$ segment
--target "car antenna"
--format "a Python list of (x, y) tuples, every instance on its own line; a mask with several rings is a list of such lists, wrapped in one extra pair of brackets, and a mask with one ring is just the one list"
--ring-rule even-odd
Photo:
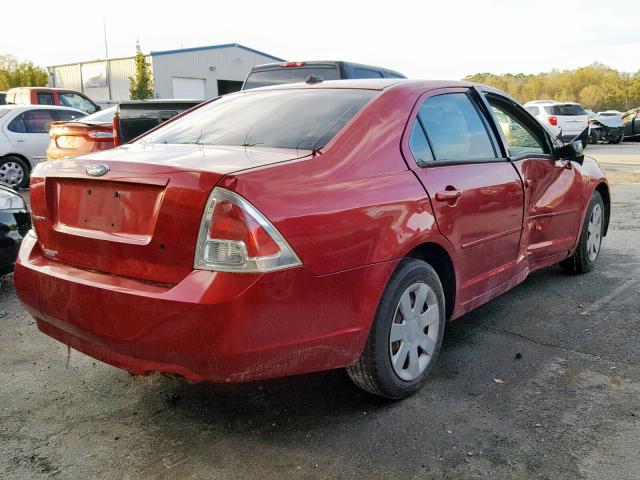
[(319, 75), (309, 74), (305, 80), (306, 85), (307, 84), (313, 84), (322, 83), (324, 80), (322, 76)]

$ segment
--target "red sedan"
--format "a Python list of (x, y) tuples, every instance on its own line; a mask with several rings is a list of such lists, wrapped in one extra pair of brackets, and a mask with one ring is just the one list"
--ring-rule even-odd
[(79, 158), (42, 163), (32, 172), (31, 197), (35, 230), (24, 240), (14, 274), (19, 295), (41, 331), (93, 357), (137, 374), (158, 371), (176, 374), (193, 381), (240, 382), (345, 367), (358, 387), (393, 399), (406, 396), (421, 388), (438, 354), (446, 321), (455, 319), (522, 282), (531, 271), (557, 263), (573, 273), (592, 270), (609, 223), (610, 203), (608, 181), (594, 160), (584, 156), (580, 141), (563, 146), (515, 101), (500, 91), (470, 83), (409, 81), (395, 79), (323, 82), (312, 78), (309, 83), (259, 89), (221, 97), (123, 147)]

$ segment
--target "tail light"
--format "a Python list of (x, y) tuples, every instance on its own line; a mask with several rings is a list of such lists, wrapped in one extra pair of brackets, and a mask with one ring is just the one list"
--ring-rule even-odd
[(214, 188), (207, 202), (203, 216), (198, 237), (194, 265), (194, 269), (234, 272), (263, 272), (277, 270), (301, 265), (299, 258), (275, 227), (249, 202), (234, 192), (220, 188)]
[(306, 64), (306, 62), (302, 61), (300, 62), (288, 62), (280, 64), (280, 67), (285, 68), (289, 68), (304, 67)]
[(552, 116), (548, 116), (548, 120), (551, 126), (557, 126), (558, 122), (557, 120), (557, 116), (553, 115)]
[(116, 147), (120, 146), (119, 129), (119, 115), (116, 113), (113, 118), (113, 139), (114, 147)]
[(87, 136), (93, 140), (98, 141), (110, 141), (114, 139), (114, 135), (112, 132), (104, 131), (91, 131), (87, 133)]

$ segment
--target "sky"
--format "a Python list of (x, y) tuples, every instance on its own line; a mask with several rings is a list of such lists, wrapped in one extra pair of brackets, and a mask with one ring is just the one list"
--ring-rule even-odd
[(574, 69), (597, 61), (622, 71), (633, 72), (640, 70), (640, 0), (599, 1), (585, 0), (484, 0), (396, 1), (322, 0), (163, 1), (110, 0), (103, 2), (68, 0), (62, 2), (23, 0), (19, 1), (22, 21), (3, 21), (0, 31), (0, 54), (9, 54), (46, 66), (105, 58), (103, 19), (106, 24), (109, 58), (134, 55), (137, 38), (144, 52), (229, 43), (239, 43), (288, 60), (346, 60), (392, 68), (412, 78), (457, 79), (478, 72), (507, 73), (537, 73), (554, 69)]

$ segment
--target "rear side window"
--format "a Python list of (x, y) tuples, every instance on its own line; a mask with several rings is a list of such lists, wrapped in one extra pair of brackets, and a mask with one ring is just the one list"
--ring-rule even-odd
[(566, 105), (555, 105), (551, 107), (552, 111), (552, 114), (560, 116), (570, 116), (587, 115), (587, 112), (580, 105), (572, 104)]
[(55, 119), (52, 114), (51, 110), (31, 110), (22, 113), (10, 122), (8, 126), (8, 130), (18, 133), (48, 133), (51, 124)]
[(227, 145), (234, 146), (253, 146), (310, 150), (326, 145), (366, 103), (376, 96), (377, 92), (367, 90), (333, 89), (294, 89), (251, 92), (228, 95), (200, 108), (185, 116), (172, 122), (140, 140), (145, 143)]
[(424, 166), (434, 161), (433, 155), (423, 128), (418, 118), (415, 120), (409, 139), (409, 147), (416, 162), (419, 166)]
[(294, 83), (304, 82), (309, 75), (316, 75), (321, 77), (325, 80), (335, 80), (339, 79), (339, 74), (336, 67), (327, 67), (323, 68), (311, 67), (294, 68), (288, 67), (281, 67), (277, 69), (253, 72), (249, 74), (244, 85), (243, 90), (267, 86)]
[(495, 151), (486, 128), (477, 110), (466, 93), (450, 93), (427, 98), (421, 107), (419, 113), (420, 120), (424, 126), (432, 145), (436, 161), (469, 161), (491, 159), (497, 158)]
[(352, 73), (352, 79), (363, 79), (378, 78), (382, 78), (382, 74), (378, 71), (370, 69), (359, 67), (354, 67)]
[(539, 115), (540, 112), (538, 107), (532, 106), (526, 107), (527, 108), (525, 109), (531, 114), (535, 116)]
[(54, 99), (52, 93), (41, 92), (37, 94), (37, 103), (43, 105), (54, 105)]

